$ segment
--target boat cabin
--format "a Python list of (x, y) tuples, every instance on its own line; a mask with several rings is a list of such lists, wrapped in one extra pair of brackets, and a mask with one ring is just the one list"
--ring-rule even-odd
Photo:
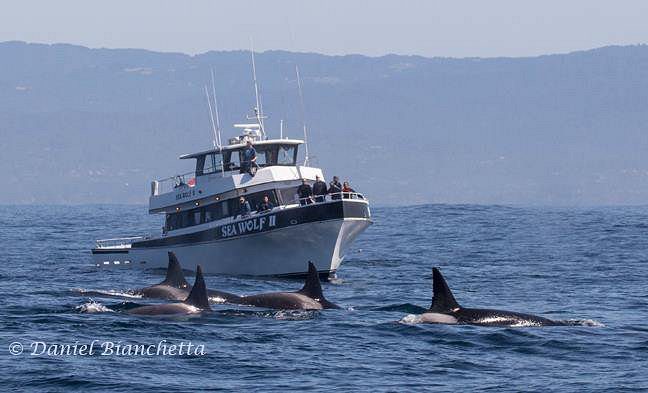
[[(244, 142), (213, 149), (208, 151), (180, 156), (180, 159), (196, 159), (195, 174), (196, 177), (214, 174), (224, 174), (228, 172), (239, 171), (243, 160), (243, 153), (246, 148), (247, 139)], [(256, 163), (259, 168), (274, 166), (295, 166), (297, 161), (298, 147), (303, 142), (300, 140), (281, 139), (283, 140), (267, 140), (254, 142), (253, 146), (256, 151)]]

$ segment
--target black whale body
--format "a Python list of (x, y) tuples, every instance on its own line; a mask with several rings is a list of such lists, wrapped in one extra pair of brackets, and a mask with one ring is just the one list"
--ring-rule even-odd
[(427, 312), (421, 314), (421, 321), (429, 323), (456, 324), (466, 324), (486, 326), (561, 326), (566, 324), (564, 322), (551, 320), (546, 318), (530, 314), (508, 311), (492, 309), (470, 308), (461, 307), (455, 299), (444, 278), (438, 268), (433, 268), (433, 297), (432, 304)]
[(241, 296), (230, 301), (232, 303), (266, 308), (279, 309), (295, 309), (308, 310), (331, 309), (339, 309), (340, 307), (330, 302), (324, 297), (317, 269), (313, 263), (309, 261), (309, 268), (305, 283), (301, 290), (293, 292), (280, 292), (266, 293), (254, 295)]
[[(153, 298), (171, 300), (182, 300), (186, 299), (190, 292), (192, 287), (186, 280), (180, 264), (177, 258), (173, 252), (168, 252), (168, 265), (165, 280), (157, 284), (134, 291), (135, 294), (140, 295), (146, 298)], [(211, 290), (207, 291), (209, 297), (217, 297), (223, 299), (227, 302), (234, 302), (239, 296), (226, 292)]]
[(206, 287), (201, 266), (197, 265), (196, 276), (194, 285), (186, 298), (183, 302), (149, 305), (132, 308), (127, 311), (128, 314), (153, 316), (187, 314), (193, 314), (198, 312), (211, 310)]

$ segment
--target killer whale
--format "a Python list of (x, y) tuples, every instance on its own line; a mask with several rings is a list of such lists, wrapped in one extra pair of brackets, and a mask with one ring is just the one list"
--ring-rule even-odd
[[(182, 300), (186, 299), (190, 292), (192, 287), (186, 280), (180, 263), (177, 258), (174, 252), (168, 251), (168, 265), (165, 279), (158, 284), (136, 290), (134, 294), (147, 298), (154, 298), (170, 300)], [(207, 291), (209, 297), (215, 297), (223, 299), (226, 301), (232, 301), (240, 297), (226, 292), (211, 290)]]
[(330, 302), (324, 297), (317, 269), (313, 263), (309, 261), (309, 265), (308, 274), (303, 288), (295, 292), (276, 292), (259, 294), (255, 295), (241, 296), (236, 299), (232, 299), (231, 303), (274, 309), (296, 309), (309, 310), (332, 309), (339, 309), (340, 307)]
[(428, 311), (420, 315), (422, 322), (428, 323), (451, 324), (465, 324), (485, 326), (556, 326), (565, 325), (565, 323), (530, 314), (491, 309), (464, 308), (458, 304), (439, 269), (435, 267), (433, 270), (433, 296), (432, 303)]
[(142, 306), (129, 309), (126, 313), (137, 315), (165, 315), (188, 314), (211, 310), (209, 303), (208, 295), (201, 267), (199, 264), (196, 270), (196, 276), (194, 284), (189, 294), (183, 302)]
[(149, 298), (157, 298), (171, 300), (182, 300), (186, 299), (191, 289), (191, 287), (185, 278), (178, 260), (173, 252), (168, 252), (168, 264), (165, 279), (161, 282), (157, 284), (136, 290), (134, 294)]

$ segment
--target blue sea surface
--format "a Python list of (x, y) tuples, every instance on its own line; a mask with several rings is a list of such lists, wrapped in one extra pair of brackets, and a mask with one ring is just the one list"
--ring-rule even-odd
[[(0, 208), (0, 387), (2, 391), (68, 392), (73, 391), (195, 391), (218, 390), (301, 391), (305, 390), (436, 391), (648, 391), (648, 207), (582, 208), (533, 208), (463, 205), (435, 205), (373, 209), (375, 223), (356, 241), (334, 280), (323, 284), (325, 296), (343, 309), (318, 311), (277, 311), (222, 304), (213, 304), (213, 312), (172, 318), (130, 316), (123, 309), (156, 301), (95, 295), (89, 298), (86, 291), (122, 292), (161, 281), (160, 274), (129, 268), (106, 269), (94, 267), (89, 250), (97, 238), (142, 234), (161, 226), (160, 217), (148, 216), (145, 206), (5, 206)], [(463, 306), (497, 308), (532, 313), (553, 319), (576, 321), (576, 326), (506, 328), (420, 324), (410, 315), (423, 312), (431, 303), (431, 267), (439, 266), (458, 300)], [(100, 355), (32, 355), (29, 345), (36, 340), (51, 344), (88, 344), (93, 341), (143, 345), (191, 343), (204, 346), (205, 355)], [(206, 276), (207, 287), (241, 294), (300, 289), (302, 282), (294, 280), (213, 276)], [(25, 352), (13, 356), (8, 349), (13, 341), (22, 344)]]

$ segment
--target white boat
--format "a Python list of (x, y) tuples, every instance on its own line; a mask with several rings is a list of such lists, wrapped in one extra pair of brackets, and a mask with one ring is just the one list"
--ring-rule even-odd
[[(318, 199), (300, 200), (296, 191), (303, 179), (312, 184), (317, 176), (325, 180), (321, 169), (297, 164), (298, 150), (305, 141), (294, 139), (265, 139), (261, 117), (257, 115), (258, 123), (234, 125), (242, 132), (226, 145), (197, 153), (183, 155), (179, 159), (195, 159), (195, 171), (161, 180), (152, 181), (148, 213), (165, 215), (165, 224), (161, 234), (153, 236), (98, 240), (92, 252), (96, 266), (126, 265), (144, 268), (166, 268), (168, 261), (167, 251), (174, 251), (185, 269), (195, 270), (197, 264), (201, 264), (204, 272), (212, 274), (298, 276), (307, 273), (307, 261), (313, 261), (322, 275), (334, 274), (339, 268), (350, 245), (372, 222), (368, 201), (362, 194), (354, 192), (329, 194)], [(252, 141), (256, 154), (256, 173), (241, 173), (241, 164), (247, 141)], [(244, 196), (253, 210), (248, 214), (237, 214), (240, 196)], [(266, 195), (274, 207), (267, 211), (257, 211), (256, 207)]]

